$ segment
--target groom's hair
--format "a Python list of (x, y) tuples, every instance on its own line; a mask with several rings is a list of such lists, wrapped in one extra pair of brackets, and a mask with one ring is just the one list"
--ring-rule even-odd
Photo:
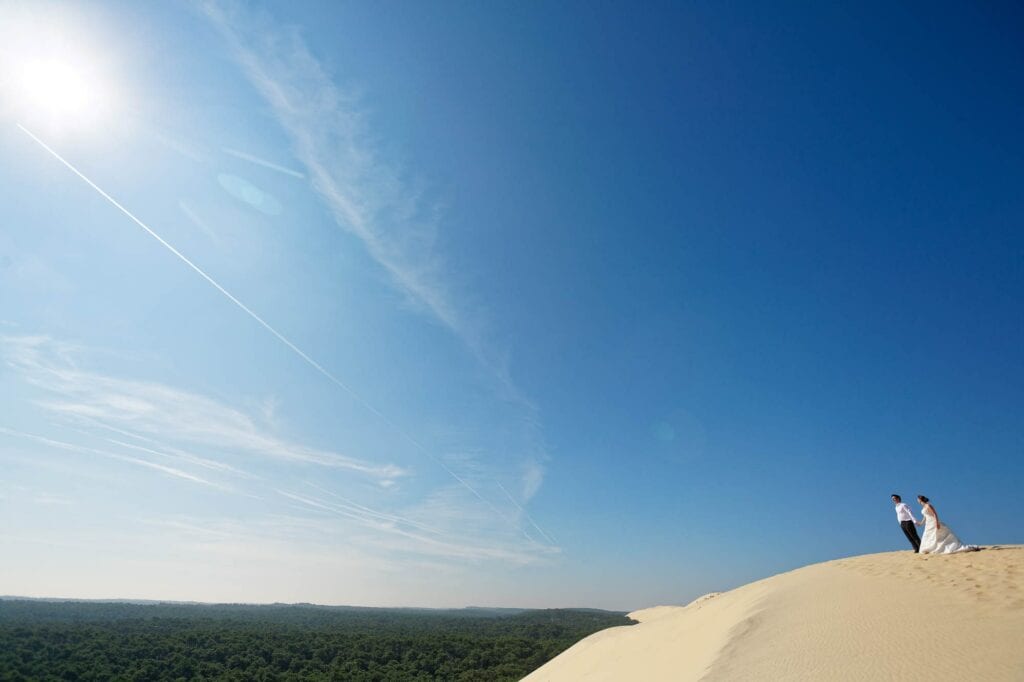
[(891, 495), (891, 497), (896, 499), (897, 502), (901, 501), (901, 496), (895, 493)]

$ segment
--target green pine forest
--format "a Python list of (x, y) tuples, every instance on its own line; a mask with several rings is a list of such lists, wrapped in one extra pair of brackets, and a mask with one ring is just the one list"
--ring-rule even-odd
[(469, 608), (456, 610), (388, 609), (302, 605), (226, 605), (2, 599), (0, 603), (0, 680), (283, 680), (518, 680), (587, 635), (606, 628), (634, 623), (620, 612), (569, 609), (533, 610)]

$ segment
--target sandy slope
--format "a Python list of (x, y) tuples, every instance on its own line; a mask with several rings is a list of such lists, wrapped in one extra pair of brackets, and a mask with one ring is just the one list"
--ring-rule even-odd
[(657, 607), (631, 613), (640, 625), (608, 629), (586, 638), (526, 678), (530, 682), (592, 680), (980, 680), (1024, 680), (1024, 546), (1000, 546), (976, 552), (945, 556), (919, 556), (907, 551), (860, 556), (813, 565), (768, 578), (725, 593), (700, 598), (686, 607)]

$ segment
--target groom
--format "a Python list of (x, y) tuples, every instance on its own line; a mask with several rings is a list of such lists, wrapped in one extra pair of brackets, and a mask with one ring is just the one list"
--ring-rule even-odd
[(896, 494), (892, 494), (891, 498), (895, 506), (897, 518), (904, 533), (911, 544), (915, 553), (919, 552), (920, 544), (920, 540), (915, 526), (916, 521), (908, 504), (902, 502), (900, 495)]

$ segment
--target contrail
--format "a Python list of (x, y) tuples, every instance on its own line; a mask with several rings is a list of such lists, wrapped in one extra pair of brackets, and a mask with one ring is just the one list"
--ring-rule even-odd
[[(208, 459), (174, 448), (168, 447), (150, 440), (153, 444), (166, 448), (169, 452), (164, 452), (108, 437), (99, 436), (85, 429), (71, 426), (67, 428), (77, 433), (91, 437), (99, 437), (105, 441), (128, 449), (132, 449), (167, 458), (178, 459), (210, 469), (226, 472), (246, 478), (259, 478), (253, 475), (226, 464), (213, 460)], [(107, 426), (99, 422), (93, 422), (98, 426), (112, 430), (133, 438), (139, 438), (129, 432)]]
[(357, 509), (364, 513), (387, 520), (404, 523), (438, 535), (445, 535), (445, 532), (405, 517), (384, 513), (359, 504), (338, 494), (306, 481), (305, 484), (323, 493), (342, 501), (348, 507)]
[(384, 422), (415, 448), (436, 463), (455, 480), (507, 522), (515, 526), (514, 521), (504, 514), (465, 480), (459, 476), (441, 460), (389, 418), (359, 395), (351, 388), (307, 354), (227, 290), (126, 208), (86, 176), (73, 165), (24, 126), (18, 122), (17, 127), (121, 212), (145, 231), (207, 282), (314, 369), (361, 404), (366, 409)]
[(300, 179), (305, 179), (305, 174), (273, 163), (252, 155), (233, 149), (224, 147), (223, 151), (228, 154), (247, 161)]
[(105, 457), (130, 463), (154, 469), (163, 473), (208, 486), (231, 492), (231, 489), (182, 470), (155, 463), (148, 460), (127, 456), (112, 452), (51, 439), (45, 437), (0, 426), (0, 434), (14, 436), (33, 440), (54, 447), (70, 451), (92, 453)]
[(532, 518), (529, 514), (512, 496), (499, 481), (495, 480), (497, 485), (513, 504), (525, 517), (536, 530), (552, 545), (557, 544)]
[(191, 222), (197, 226), (202, 230), (215, 242), (220, 244), (221, 240), (217, 235), (195, 212), (190, 206), (183, 201), (179, 200), (178, 204), (179, 208)]
[(140, 227), (238, 307), (273, 335), (307, 363), (332, 382), (344, 390), (375, 415), (389, 422), (385, 416), (359, 396), (349, 387), (303, 351), (228, 291), (142, 221), (29, 130), (19, 123), (18, 127), (27, 135), (104, 198)]

